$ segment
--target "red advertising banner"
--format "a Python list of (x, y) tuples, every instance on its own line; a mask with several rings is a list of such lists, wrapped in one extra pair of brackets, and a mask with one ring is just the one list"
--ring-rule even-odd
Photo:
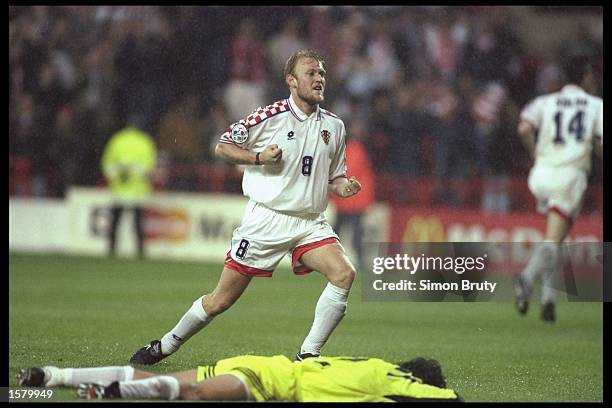
[[(490, 214), (473, 211), (441, 210), (424, 208), (404, 208), (391, 208), (390, 242), (467, 242), (500, 243), (499, 249), (490, 259), (498, 272), (514, 274), (521, 271), (529, 257), (533, 247), (532, 243), (543, 241), (546, 222), (545, 217), (537, 214)], [(576, 276), (593, 280), (601, 280), (602, 276), (601, 251), (602, 245), (583, 243), (603, 243), (603, 221), (601, 216), (583, 216), (578, 219), (573, 227), (564, 247), (566, 253), (563, 270), (571, 269)], [(501, 245), (504, 243), (520, 243), (509, 245)]]
[[(545, 217), (537, 214), (522, 213), (506, 214), (484, 213), (476, 211), (442, 210), (426, 208), (395, 207), (391, 209), (390, 241), (395, 242), (538, 242), (543, 240), (546, 223)], [(571, 231), (567, 242), (603, 242), (603, 220), (601, 216), (594, 216), (579, 216)]]

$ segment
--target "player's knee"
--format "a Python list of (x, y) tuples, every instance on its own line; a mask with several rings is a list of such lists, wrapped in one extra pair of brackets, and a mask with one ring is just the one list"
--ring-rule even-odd
[(188, 401), (192, 401), (201, 399), (199, 394), (198, 385), (197, 383), (190, 383), (188, 384), (181, 384), (179, 398)]
[(204, 304), (204, 308), (207, 315), (211, 317), (221, 314), (232, 306), (234, 302), (229, 299), (222, 296), (212, 294), (205, 297)]
[(345, 289), (349, 289), (351, 287), (355, 277), (356, 272), (354, 268), (350, 265), (345, 265), (337, 269), (332, 275), (329, 280), (334, 285)]
[(245, 401), (249, 399), (246, 389), (241, 381), (232, 376), (231, 381), (228, 381), (221, 376), (208, 379), (198, 383), (187, 384), (181, 387), (180, 398), (184, 400), (215, 401)]

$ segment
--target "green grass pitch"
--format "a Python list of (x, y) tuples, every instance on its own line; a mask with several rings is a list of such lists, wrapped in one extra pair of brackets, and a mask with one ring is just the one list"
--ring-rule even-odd
[[(449, 383), (468, 401), (602, 401), (602, 303), (560, 302), (557, 309), (558, 319), (553, 325), (539, 321), (539, 307), (535, 303), (526, 317), (518, 316), (510, 302), (442, 303), (398, 302), (363, 302), (358, 279), (349, 300), (347, 315), (324, 348), (324, 354), (380, 357), (390, 361), (398, 361), (421, 355), (436, 358), (441, 362)], [(9, 257), (9, 387), (17, 387), (15, 376), (21, 367), (48, 365), (70, 367), (125, 365), (135, 350), (170, 329), (196, 298), (214, 288), (221, 269), (221, 264), (148, 260), (143, 261), (50, 255), (46, 256), (11, 253)], [(316, 301), (326, 282), (322, 275), (293, 276), (288, 269), (278, 269), (273, 278), (255, 278), (242, 297), (232, 308), (185, 344), (180, 351), (150, 369), (162, 373), (193, 368), (197, 365), (240, 354), (283, 355), (293, 357), (311, 324)], [(74, 389), (56, 391), (55, 400), (76, 400)]]

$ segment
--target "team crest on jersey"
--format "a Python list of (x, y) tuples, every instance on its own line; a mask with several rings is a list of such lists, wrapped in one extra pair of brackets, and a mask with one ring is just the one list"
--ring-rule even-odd
[(320, 134), (325, 144), (328, 146), (331, 135), (329, 131), (327, 130), (322, 130)]
[(243, 125), (239, 123), (237, 123), (231, 126), (231, 133), (230, 131), (231, 138), (235, 143), (240, 144), (244, 143), (247, 140), (248, 136), (248, 132), (247, 128)]

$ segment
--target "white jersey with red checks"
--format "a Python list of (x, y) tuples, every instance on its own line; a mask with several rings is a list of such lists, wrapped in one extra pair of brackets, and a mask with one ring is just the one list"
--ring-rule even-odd
[(268, 145), (277, 144), (282, 151), (282, 159), (279, 164), (247, 166), (244, 173), (242, 187), (245, 196), (276, 211), (299, 214), (323, 213), (328, 204), (328, 185), (334, 178), (346, 176), (345, 143), (346, 134), (344, 123), (335, 115), (319, 107), (311, 115), (307, 115), (300, 110), (291, 97), (265, 107), (257, 109), (247, 117), (231, 125), (220, 139), (220, 143), (232, 144), (248, 150), (262, 152)]
[(568, 166), (580, 168), (588, 172), (591, 166), (591, 155), (594, 139), (601, 138), (598, 142), (602, 142), (603, 132), (603, 99), (589, 94), (579, 87), (574, 85), (566, 85), (558, 92), (537, 97), (521, 111), (521, 119), (530, 122), (537, 130), (537, 140), (535, 152), (535, 165), (541, 164), (555, 167)]

